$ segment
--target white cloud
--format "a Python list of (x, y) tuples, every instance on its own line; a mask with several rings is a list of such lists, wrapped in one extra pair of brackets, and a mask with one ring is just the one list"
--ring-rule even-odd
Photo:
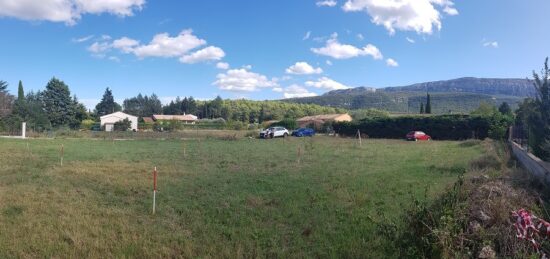
[(316, 4), (318, 7), (326, 6), (324, 7), (333, 7), (337, 5), (337, 2), (333, 0), (325, 0), (323, 1), (317, 1)]
[(393, 35), (396, 30), (414, 31), (420, 34), (432, 34), (434, 29), (440, 30), (442, 26), (440, 9), (443, 8), (443, 11), (449, 15), (457, 15), (459, 11), (453, 8), (454, 3), (450, 0), (348, 0), (342, 8), (346, 12), (353, 12), (364, 11), (368, 13), (371, 19), (374, 24), (383, 26)]
[(203, 49), (197, 51), (188, 55), (186, 55), (180, 58), (180, 62), (190, 64), (207, 61), (218, 61), (225, 57), (225, 52), (220, 48), (214, 46), (210, 46)]
[(109, 60), (116, 62), (120, 62), (120, 58), (119, 58), (115, 56), (109, 56), (108, 59)]
[(280, 89), (283, 93), (284, 98), (295, 98), (308, 97), (317, 96), (317, 94), (312, 92), (310, 92), (305, 88), (301, 86), (297, 85), (292, 85), (284, 89)]
[(399, 66), (398, 62), (391, 58), (388, 58), (386, 61), (387, 66), (393, 67), (397, 67)]
[(183, 30), (179, 35), (172, 37), (167, 33), (163, 33), (155, 35), (150, 43), (146, 45), (141, 45), (134, 48), (133, 53), (140, 58), (149, 57), (180, 57), (186, 54), (190, 51), (201, 46), (206, 45), (207, 42), (204, 40), (199, 38), (192, 34), (192, 30)]
[(333, 64), (332, 61), (328, 60), (326, 60), (326, 64), (330, 66), (334, 65)]
[(126, 54), (132, 54), (141, 59), (149, 57), (173, 58), (178, 57), (180, 62), (190, 64), (208, 61), (219, 61), (224, 58), (226, 54), (221, 48), (213, 46), (207, 46), (199, 50), (194, 50), (207, 44), (206, 40), (199, 38), (193, 34), (192, 30), (183, 30), (179, 35), (172, 37), (167, 33), (161, 33), (154, 36), (150, 43), (146, 44), (141, 44), (137, 40), (126, 37), (119, 38), (111, 42), (111, 37), (107, 35), (102, 36), (99, 40), (90, 45), (87, 49), (95, 56), (104, 56), (113, 49), (117, 49)]
[(346, 89), (351, 88), (343, 84), (326, 77), (322, 77), (316, 81), (307, 81), (305, 84), (306, 86), (319, 88), (329, 90), (335, 90)]
[(91, 35), (87, 36), (79, 38), (72, 39), (73, 42), (78, 43), (82, 43), (88, 41), (94, 37), (94, 35)]
[(212, 84), (217, 86), (221, 90), (241, 92), (250, 92), (258, 90), (258, 88), (271, 88), (278, 87), (278, 84), (274, 80), (269, 80), (266, 76), (259, 74), (251, 72), (244, 68), (240, 69), (232, 69), (225, 72), (217, 75), (217, 80)]
[(364, 39), (364, 38), (363, 34), (359, 33), (358, 35), (357, 33), (357, 38), (361, 41), (365, 40)]
[(111, 44), (110, 44), (106, 42), (95, 42), (86, 49), (93, 54), (102, 54), (108, 51), (112, 48)]
[(311, 48), (311, 51), (317, 54), (331, 57), (337, 59), (347, 59), (362, 56), (370, 56), (376, 59), (382, 59), (383, 55), (375, 45), (369, 44), (361, 49), (352, 45), (342, 44), (337, 40), (337, 34), (333, 34), (333, 35), (326, 43), (325, 47), (319, 48)]
[(11, 17), (23, 20), (32, 21), (40, 21), (63, 22), (69, 25), (74, 25), (85, 14), (94, 14), (98, 15), (103, 13), (107, 13), (123, 17), (133, 15), (135, 11), (141, 10), (145, 4), (145, 0), (42, 0), (38, 1), (34, 0), (0, 0), (0, 17)]
[(485, 47), (499, 48), (499, 43), (496, 41), (488, 41), (484, 39), (482, 42), (482, 45)]
[(311, 36), (311, 31), (309, 31), (304, 35), (303, 39), (304, 41), (309, 39)]
[(416, 41), (415, 40), (408, 37), (406, 37), (406, 40), (410, 43), (414, 44)]
[(280, 87), (276, 87), (272, 89), (274, 92), (283, 92), (284, 90), (284, 89)]
[(320, 74), (324, 71), (320, 68), (315, 68), (310, 65), (306, 62), (298, 62), (286, 69), (286, 73), (289, 74), (301, 75)]
[(229, 69), (230, 65), (228, 63), (224, 62), (218, 62), (216, 65), (217, 68), (220, 69), (225, 70)]
[(133, 39), (127, 38), (128, 37), (123, 37), (121, 38), (116, 40), (112, 42), (112, 47), (119, 49), (123, 52), (126, 53), (131, 53), (135, 47), (139, 45), (139, 42)]
[(446, 6), (443, 10), (445, 13), (451, 16), (455, 16), (459, 14), (458, 10), (455, 8), (448, 6)]

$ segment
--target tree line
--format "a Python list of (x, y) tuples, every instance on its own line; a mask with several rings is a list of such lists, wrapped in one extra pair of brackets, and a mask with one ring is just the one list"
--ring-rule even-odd
[(63, 128), (76, 129), (83, 128), (87, 129), (99, 121), (102, 116), (120, 111), (142, 118), (151, 116), (155, 114), (167, 114), (171, 115), (192, 114), (201, 119), (218, 120), (244, 123), (260, 123), (271, 120), (294, 119), (305, 116), (329, 113), (342, 113), (347, 111), (342, 109), (309, 104), (299, 104), (276, 101), (225, 100), (220, 97), (210, 100), (197, 100), (192, 97), (177, 98), (164, 106), (157, 95), (153, 94), (149, 96), (140, 94), (134, 97), (124, 99), (122, 105), (116, 102), (111, 89), (107, 88), (93, 111), (89, 110), (71, 93), (68, 85), (60, 79), (52, 78), (46, 85), (43, 91), (24, 93), (23, 82), (19, 81), (17, 96), (10, 94), (7, 89), (8, 85), (5, 81), (0, 81), (0, 131), (15, 132), (19, 131), (22, 122), (27, 122), (28, 129), (40, 131)]
[(528, 144), (535, 155), (547, 161), (550, 161), (550, 70), (548, 64), (548, 59), (547, 57), (543, 68), (540, 74), (534, 71), (533, 70), (534, 85), (536, 92), (536, 96), (533, 98), (527, 98), (520, 104), (516, 114), (516, 129), (524, 132), (523, 137), (528, 138)]

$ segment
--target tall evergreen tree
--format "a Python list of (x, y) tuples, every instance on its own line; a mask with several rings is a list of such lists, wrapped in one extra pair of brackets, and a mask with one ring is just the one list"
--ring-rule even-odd
[(107, 87), (102, 98), (100, 102), (96, 106), (95, 111), (98, 117), (99, 117), (116, 112), (120, 111), (123, 109), (122, 108), (119, 104), (115, 102), (112, 92), (112, 90), (108, 88)]
[(22, 81), (19, 81), (18, 90), (18, 94), (14, 107), (14, 113), (24, 119), (22, 120), (27, 120), (28, 114), (29, 113), (26, 100), (25, 99), (25, 95), (23, 87)]
[(45, 90), (42, 94), (42, 98), (45, 111), (53, 127), (66, 126), (76, 125), (76, 112), (75, 105), (70, 93), (69, 87), (62, 81), (54, 77), (48, 83)]
[(428, 92), (427, 97), (427, 99), (425, 108), (425, 112), (426, 114), (430, 114), (432, 113), (431, 98), (430, 94)]
[(424, 114), (425, 112), (424, 107), (424, 103), (421, 103), (420, 110), (420, 114)]
[(24, 102), (25, 98), (25, 96), (22, 82), (20, 79), (18, 87), (18, 101), (23, 102)]
[(0, 92), (7, 92), (8, 83), (5, 81), (0, 80)]

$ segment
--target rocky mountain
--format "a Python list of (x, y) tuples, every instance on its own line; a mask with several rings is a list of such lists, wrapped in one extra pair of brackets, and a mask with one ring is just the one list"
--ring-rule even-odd
[(403, 91), (418, 92), (430, 92), (434, 93), (439, 92), (466, 93), (474, 93), (490, 95), (503, 95), (521, 97), (529, 97), (535, 95), (535, 89), (531, 80), (523, 79), (502, 79), (482, 78), (466, 77), (452, 80), (430, 82), (415, 84), (407, 86), (395, 87), (388, 87), (383, 89), (384, 91), (391, 92), (399, 92)]
[(332, 91), (321, 96), (313, 97), (288, 99), (284, 101), (290, 102), (312, 104), (351, 109), (362, 109), (373, 108), (395, 112), (406, 113), (419, 111), (420, 103), (425, 101), (426, 91), (432, 95), (433, 112), (437, 113), (460, 112), (460, 113), (469, 112), (476, 108), (483, 102), (498, 105), (505, 101), (514, 106), (524, 98), (535, 96), (535, 90), (531, 81), (526, 79), (496, 79), (467, 77), (452, 80), (420, 83), (407, 86), (379, 88), (361, 87)]

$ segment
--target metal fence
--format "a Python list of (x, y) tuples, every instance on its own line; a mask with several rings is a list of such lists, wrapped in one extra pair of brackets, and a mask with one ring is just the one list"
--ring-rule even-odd
[(511, 127), (510, 128), (510, 140), (516, 143), (526, 150), (529, 151), (529, 143), (530, 145), (529, 138), (529, 131), (527, 125), (517, 124)]

